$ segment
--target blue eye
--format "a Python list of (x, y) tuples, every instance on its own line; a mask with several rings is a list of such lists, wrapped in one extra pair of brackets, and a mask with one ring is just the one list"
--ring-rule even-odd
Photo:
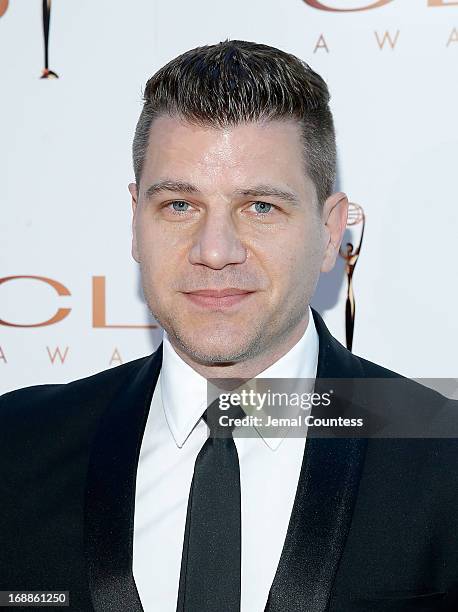
[[(184, 205), (186, 207), (190, 205), (186, 202), (182, 201), (175, 201), (171, 203), (173, 207), (174, 210), (178, 212), (184, 212), (188, 209), (187, 208), (183, 208)], [(175, 207), (175, 205), (177, 205), (180, 207)]]
[(256, 202), (254, 203), (256, 210), (257, 213), (264, 213), (269, 212), (273, 205), (268, 203), (262, 202)]

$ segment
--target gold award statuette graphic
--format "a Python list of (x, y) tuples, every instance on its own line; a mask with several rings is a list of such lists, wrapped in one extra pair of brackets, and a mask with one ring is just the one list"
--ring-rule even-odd
[[(51, 8), (51, 0), (42, 0), (42, 17), (43, 25), (44, 47), (44, 68), (40, 78), (45, 79), (55, 79), (59, 77), (55, 72), (49, 69), (48, 57), (49, 35)], [(9, 5), (9, 0), (0, 0), (0, 17), (2, 17), (7, 10)]]
[(347, 242), (345, 249), (340, 248), (339, 253), (346, 263), (347, 287), (347, 293), (345, 313), (346, 340), (347, 348), (352, 351), (353, 336), (355, 317), (355, 299), (353, 289), (353, 273), (360, 254), (363, 239), (365, 224), (365, 215), (363, 209), (360, 205), (353, 203), (349, 203), (347, 222), (347, 227), (361, 226), (358, 244), (355, 249), (353, 242)]
[(43, 0), (42, 5), (43, 30), (44, 40), (44, 68), (42, 74), (40, 78), (45, 79), (54, 78), (58, 78), (58, 75), (53, 71), (49, 69), (48, 55), (49, 33), (50, 22), (51, 8), (51, 0)]

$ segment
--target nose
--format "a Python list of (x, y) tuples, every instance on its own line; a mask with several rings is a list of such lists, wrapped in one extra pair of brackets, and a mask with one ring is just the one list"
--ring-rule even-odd
[(244, 263), (247, 256), (247, 252), (241, 241), (236, 227), (229, 211), (219, 211), (208, 211), (199, 229), (189, 253), (189, 261), (193, 264), (202, 264), (214, 269), (221, 269), (229, 264)]

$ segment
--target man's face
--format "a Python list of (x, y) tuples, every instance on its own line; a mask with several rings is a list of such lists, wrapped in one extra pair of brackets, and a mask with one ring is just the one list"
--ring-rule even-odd
[[(317, 205), (314, 186), (306, 174), (299, 125), (293, 120), (248, 123), (222, 129), (195, 126), (178, 118), (162, 116), (153, 121), (139, 189), (134, 183), (129, 186), (133, 201), (133, 257), (140, 264), (145, 297), (152, 313), (174, 342), (193, 360), (208, 364), (244, 361), (279, 347), (306, 320), (308, 304), (314, 291), (329, 241), (323, 214)], [(229, 288), (239, 290), (239, 295), (230, 297), (200, 297), (191, 292), (202, 290), (222, 291)]]

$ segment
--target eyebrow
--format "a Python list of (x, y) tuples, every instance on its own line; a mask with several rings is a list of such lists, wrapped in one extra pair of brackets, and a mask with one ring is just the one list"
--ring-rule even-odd
[(299, 205), (300, 201), (297, 195), (290, 191), (265, 184), (260, 184), (253, 187), (243, 189), (239, 189), (234, 192), (237, 195), (253, 197), (274, 197), (286, 201), (293, 205)]
[[(272, 185), (264, 184), (259, 184), (254, 186), (245, 188), (241, 188), (234, 191), (234, 195), (254, 197), (275, 197), (285, 201), (297, 207), (300, 203), (299, 197), (291, 191), (276, 187)], [(155, 195), (161, 192), (167, 191), (193, 194), (200, 193), (199, 189), (194, 185), (188, 182), (177, 180), (165, 179), (152, 184), (145, 190), (144, 195), (147, 198), (151, 198)]]
[(191, 194), (193, 193), (197, 193), (200, 191), (195, 186), (188, 182), (166, 179), (164, 179), (151, 185), (145, 190), (144, 195), (146, 198), (150, 198), (159, 193), (165, 191), (182, 192)]

